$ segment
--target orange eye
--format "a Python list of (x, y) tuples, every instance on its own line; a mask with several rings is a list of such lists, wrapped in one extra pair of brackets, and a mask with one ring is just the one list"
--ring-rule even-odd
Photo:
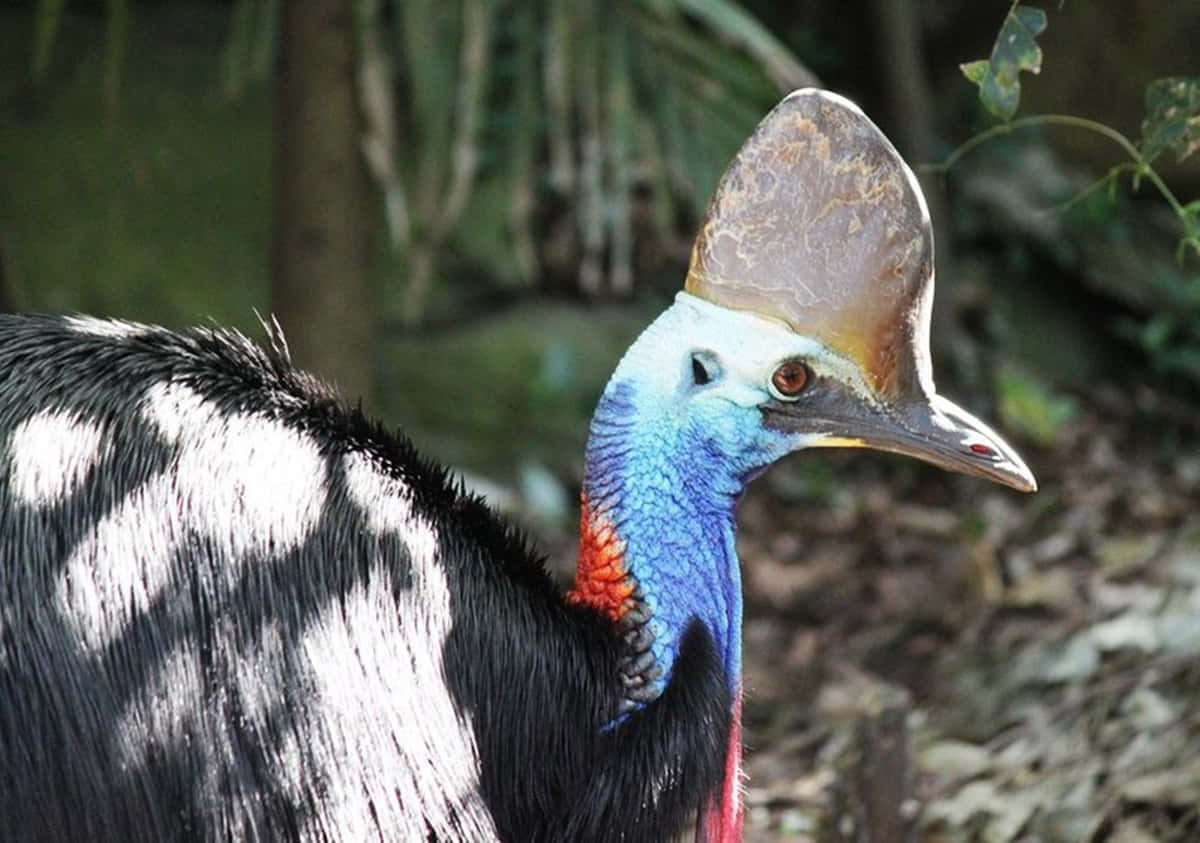
[(788, 398), (796, 397), (804, 390), (810, 379), (810, 374), (806, 365), (796, 359), (782, 363), (775, 371), (772, 377), (772, 384), (777, 392), (783, 397)]

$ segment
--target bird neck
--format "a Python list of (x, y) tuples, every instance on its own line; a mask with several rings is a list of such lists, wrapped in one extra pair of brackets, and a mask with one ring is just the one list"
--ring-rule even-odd
[[(724, 843), (741, 839), (741, 647), (742, 593), (735, 544), (735, 508), (747, 481), (769, 461), (756, 453), (736, 454), (714, 432), (742, 422), (736, 414), (716, 417), (693, 414), (697, 407), (688, 400), (688, 378), (668, 362), (680, 358), (680, 349), (704, 311), (678, 301), (647, 328), (622, 359), (599, 402), (590, 430), (582, 499), (581, 543), (576, 580), (568, 599), (607, 615), (622, 637), (621, 700), (608, 729), (644, 714), (653, 717), (660, 701), (673, 705), (672, 690), (689, 687), (703, 670), (715, 685), (722, 678), (729, 708), (722, 734), (716, 734), (724, 770), (716, 770), (702, 805), (697, 840)], [(693, 658), (698, 640), (714, 658), (701, 664)]]
[(640, 400), (635, 382), (614, 377), (600, 402), (591, 426), (582, 499), (581, 542), (576, 581), (569, 597), (573, 603), (589, 605), (611, 618), (630, 649), (622, 670), (626, 696), (623, 711), (635, 709), (659, 696), (670, 680), (683, 637), (696, 622), (702, 625), (722, 659), (726, 684), (734, 700), (740, 688), (742, 599), (739, 565), (735, 550), (735, 506), (742, 489), (742, 480), (726, 471), (719, 458), (667, 415), (657, 416)]

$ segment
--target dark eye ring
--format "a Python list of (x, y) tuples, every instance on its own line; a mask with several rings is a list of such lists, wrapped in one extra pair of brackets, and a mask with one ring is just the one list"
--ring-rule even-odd
[(807, 365), (798, 360), (788, 360), (778, 366), (772, 376), (771, 384), (778, 397), (785, 399), (793, 399), (799, 396), (807, 386), (811, 379), (811, 373)]

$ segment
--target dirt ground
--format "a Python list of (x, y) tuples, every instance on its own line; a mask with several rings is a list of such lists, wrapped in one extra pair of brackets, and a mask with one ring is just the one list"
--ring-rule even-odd
[(814, 498), (795, 465), (779, 467), (753, 489), (742, 506), (739, 542), (745, 574), (747, 841), (1109, 841), (1117, 843), (1200, 840), (1200, 454), (1197, 417), (1171, 412), (1163, 396), (1107, 388), (1084, 400), (1076, 419), (1049, 450), (1020, 446), (1042, 484), (1038, 495), (1025, 496), (878, 456), (825, 452), (792, 459), (830, 461), (834, 492)]

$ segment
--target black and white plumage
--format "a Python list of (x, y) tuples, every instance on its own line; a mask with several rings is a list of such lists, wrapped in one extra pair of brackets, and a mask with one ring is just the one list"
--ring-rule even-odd
[[(733, 540), (735, 504), (746, 482), (784, 454), (806, 447), (849, 444), (896, 450), (1028, 490), (1033, 476), (997, 435), (933, 391), (927, 356), (928, 221), (908, 169), (862, 113), (842, 99), (810, 90), (791, 95), (762, 124), (723, 180), (698, 245), (685, 291), (624, 357), (597, 408), (587, 458), (579, 577), (565, 600), (523, 540), (399, 436), (374, 425), (286, 361), (231, 332), (204, 328), (185, 332), (87, 318), (0, 316), (0, 830), (19, 840), (350, 840), (661, 841), (696, 823), (702, 840), (740, 839), (740, 584)], [(853, 265), (812, 259), (808, 276), (764, 281), (755, 268), (781, 266), (776, 205), (801, 229), (809, 218), (830, 225)], [(761, 167), (771, 203), (747, 194), (749, 162)], [(828, 181), (792, 169), (810, 151)], [(748, 253), (728, 243), (751, 243), (765, 257), (729, 274)], [(845, 178), (848, 184), (832, 205), (821, 196)], [(891, 274), (879, 304), (880, 265)]]
[[(135, 325), (70, 318), (1, 316), (0, 321), (0, 433), (7, 457), (0, 464), (0, 550), (4, 569), (0, 693), (0, 818), (5, 829), (29, 840), (361, 839), (662, 840), (680, 824), (720, 765), (722, 724), (729, 716), (714, 655), (699, 636), (684, 652), (689, 680), (672, 688), (653, 715), (617, 735), (555, 730), (554, 721), (602, 724), (617, 709), (620, 651), (594, 611), (567, 606), (522, 540), (403, 441), (342, 406), (321, 386), (232, 332), (205, 330), (177, 333)], [(689, 727), (696, 715), (712, 730), (706, 749)]]

